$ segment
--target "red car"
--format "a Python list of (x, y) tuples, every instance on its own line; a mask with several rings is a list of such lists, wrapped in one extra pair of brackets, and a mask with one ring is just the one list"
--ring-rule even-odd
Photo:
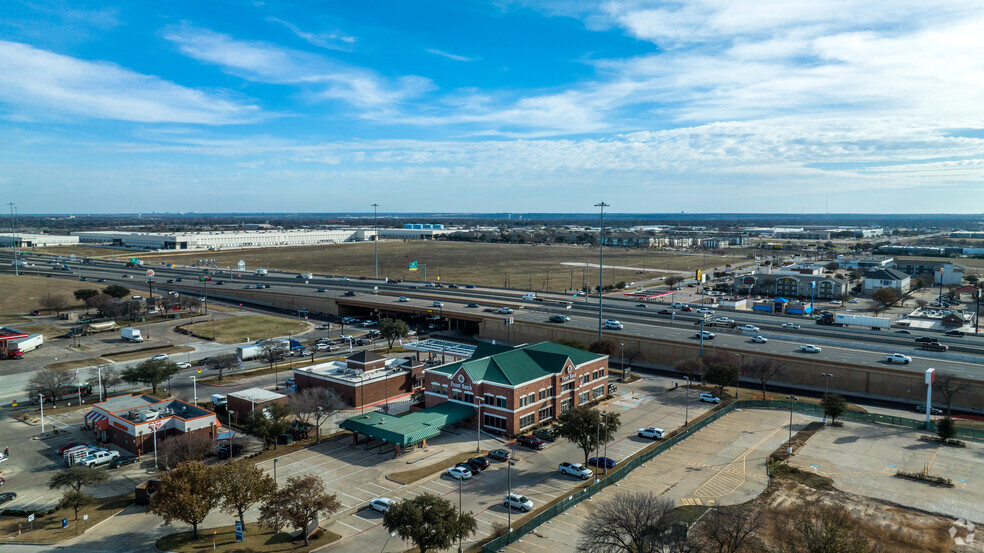
[(41, 311), (39, 310), (32, 310), (31, 313), (32, 316), (37, 316), (41, 315)]
[(686, 306), (681, 309), (682, 312), (691, 312), (694, 310), (691, 308), (692, 307)]
[(525, 435), (517, 439), (517, 443), (538, 450), (542, 450), (546, 446), (546, 442), (532, 435)]
[(57, 449), (57, 454), (62, 455), (67, 450), (80, 445), (85, 445), (85, 442), (71, 442), (62, 446)]

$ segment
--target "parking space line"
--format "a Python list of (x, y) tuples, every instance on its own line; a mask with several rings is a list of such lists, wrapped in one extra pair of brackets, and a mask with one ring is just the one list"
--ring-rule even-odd
[(356, 513), (352, 513), (351, 516), (368, 523), (373, 525), (377, 524), (376, 521), (370, 520), (371, 519), (366, 519), (360, 516)]
[(491, 510), (491, 506), (490, 508), (483, 512), (486, 514), (492, 515), (505, 520), (509, 520), (509, 516), (503, 515)]
[(364, 531), (365, 530), (361, 530), (358, 528), (346, 523), (339, 519), (335, 519), (335, 523), (336, 522), (345, 526), (360, 533)]
[(358, 487), (354, 487), (354, 489), (367, 494), (371, 497), (374, 497), (376, 494), (374, 492), (368, 491)]
[(367, 482), (364, 484), (374, 486), (384, 489), (382, 490), (390, 491), (398, 488), (391, 488), (378, 484), (374, 482)]
[(365, 501), (365, 500), (356, 496), (351, 495), (344, 492), (339, 491), (338, 494), (346, 496), (354, 499), (358, 502), (362, 502)]

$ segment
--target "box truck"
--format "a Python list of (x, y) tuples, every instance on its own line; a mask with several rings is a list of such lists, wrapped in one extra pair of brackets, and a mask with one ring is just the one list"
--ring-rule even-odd
[(134, 328), (130, 327), (125, 327), (121, 329), (121, 337), (124, 341), (133, 342), (143, 342), (144, 340), (139, 329)]

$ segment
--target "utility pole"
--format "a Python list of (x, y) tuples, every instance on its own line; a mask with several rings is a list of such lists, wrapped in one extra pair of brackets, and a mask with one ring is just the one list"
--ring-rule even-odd
[(15, 276), (19, 276), (18, 255), (18, 247), (16, 233), (16, 220), (14, 216), (14, 203), (9, 201), (8, 206), (10, 206), (11, 218), (11, 232), (12, 242), (14, 246), (14, 260)]
[(603, 297), (603, 256), (604, 234), (604, 208), (610, 206), (602, 201), (594, 206), (600, 208), (600, 223), (601, 223), (599, 235), (599, 294), (598, 325), (598, 337), (599, 343), (602, 339), (602, 333), (603, 307), (602, 303)]
[(371, 205), (374, 209), (374, 243), (375, 265), (375, 277), (378, 281), (379, 275), (378, 252), (378, 231), (377, 212), (378, 204), (374, 203)]

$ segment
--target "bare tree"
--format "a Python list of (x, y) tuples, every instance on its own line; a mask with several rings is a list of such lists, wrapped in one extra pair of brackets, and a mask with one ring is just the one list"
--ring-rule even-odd
[(689, 381), (700, 381), (705, 370), (705, 366), (703, 360), (697, 357), (680, 360), (674, 365), (674, 369), (679, 372), (683, 373), (688, 376)]
[(321, 425), (329, 420), (341, 405), (341, 401), (335, 396), (334, 391), (326, 388), (307, 388), (289, 398), (288, 403), (291, 412), (296, 416), (298, 420), (306, 426), (315, 425), (317, 443), (320, 443), (320, 431)]
[(635, 343), (622, 348), (621, 355), (626, 367), (631, 367), (635, 361), (642, 358), (642, 351)]
[(815, 501), (797, 504), (794, 508), (783, 511), (773, 511), (768, 514), (772, 523), (777, 553), (873, 553), (881, 551), (881, 547), (871, 542), (862, 533), (860, 520), (853, 516), (848, 509), (840, 505)]
[(40, 304), (50, 312), (53, 311), (58, 314), (67, 307), (68, 303), (67, 297), (61, 294), (53, 294), (49, 293), (40, 298)]
[(946, 406), (946, 411), (948, 418), (951, 414), (951, 405), (955, 396), (960, 393), (970, 388), (970, 383), (964, 379), (960, 379), (948, 372), (944, 371), (938, 371), (934, 376), (932, 385), (933, 389), (941, 398)]
[(754, 359), (743, 365), (743, 373), (752, 378), (759, 380), (762, 386), (762, 399), (766, 400), (766, 387), (768, 382), (775, 379), (780, 378), (785, 374), (786, 368), (784, 364), (780, 361), (772, 359)]
[(766, 520), (764, 511), (739, 507), (716, 508), (707, 513), (691, 531), (691, 536), (701, 553), (738, 553), (763, 551), (764, 547), (758, 535), (765, 525)]
[(234, 354), (225, 354), (212, 358), (209, 368), (218, 371), (218, 381), (222, 382), (224, 371), (231, 370), (240, 366), (240, 359)]
[(660, 553), (665, 549), (664, 536), (673, 524), (671, 514), (674, 508), (673, 500), (658, 496), (650, 492), (617, 493), (613, 498), (599, 504), (595, 513), (582, 524), (576, 550), (580, 553)]
[(194, 433), (187, 433), (159, 441), (157, 458), (158, 468), (164, 470), (189, 461), (201, 461), (211, 452), (213, 445), (211, 440), (208, 436)]
[(73, 382), (74, 374), (68, 371), (61, 371), (44, 368), (32, 375), (28, 382), (27, 391), (32, 400), (37, 399), (39, 395), (43, 395), (47, 399), (53, 401), (57, 396), (59, 391)]
[(123, 382), (118, 368), (114, 366), (108, 366), (100, 372), (101, 383), (103, 390), (103, 397), (109, 397), (109, 389), (114, 387)]

